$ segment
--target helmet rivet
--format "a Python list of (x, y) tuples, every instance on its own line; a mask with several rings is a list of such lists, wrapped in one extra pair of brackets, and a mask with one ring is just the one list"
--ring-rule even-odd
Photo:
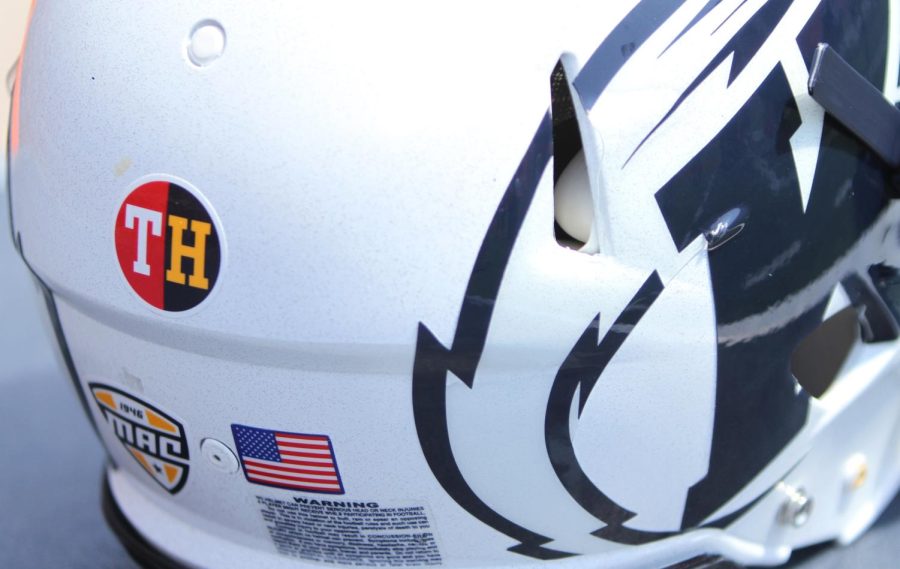
[(195, 25), (191, 33), (187, 49), (188, 58), (196, 65), (201, 67), (208, 66), (221, 57), (224, 52), (226, 44), (226, 36), (223, 28), (218, 22), (210, 20), (204, 20)]
[(810, 517), (813, 507), (813, 501), (803, 488), (795, 488), (782, 483), (778, 488), (787, 496), (779, 511), (778, 518), (780, 524), (792, 526), (798, 528), (806, 524)]
[(217, 440), (209, 438), (206, 438), (201, 441), (200, 447), (201, 453), (207, 460), (209, 464), (219, 471), (231, 474), (237, 472), (239, 465), (238, 461), (235, 455), (227, 445)]

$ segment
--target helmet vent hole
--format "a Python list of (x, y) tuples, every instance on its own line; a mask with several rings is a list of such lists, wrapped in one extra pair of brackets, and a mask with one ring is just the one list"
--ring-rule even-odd
[(581, 104), (574, 99), (572, 87), (562, 59), (557, 64), (551, 77), (551, 113), (553, 128), (553, 154), (555, 234), (558, 243), (566, 248), (581, 249), (589, 239), (593, 222), (593, 206), (579, 118), (574, 105)]
[(829, 317), (800, 342), (791, 358), (791, 369), (799, 384), (813, 397), (822, 398), (837, 378), (853, 347), (860, 340), (860, 330), (859, 317), (856, 307), (848, 306)]

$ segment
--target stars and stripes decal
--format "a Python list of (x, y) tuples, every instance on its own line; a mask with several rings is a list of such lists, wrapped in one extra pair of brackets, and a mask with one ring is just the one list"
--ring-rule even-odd
[(251, 483), (307, 492), (334, 494), (345, 494), (330, 437), (323, 435), (291, 433), (233, 424), (232, 432), (246, 479)]

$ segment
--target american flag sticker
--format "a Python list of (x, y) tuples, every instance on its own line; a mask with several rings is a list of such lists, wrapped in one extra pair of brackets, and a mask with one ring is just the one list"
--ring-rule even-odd
[(314, 493), (345, 494), (330, 438), (325, 435), (291, 433), (233, 424), (232, 431), (245, 476), (249, 482), (262, 485)]

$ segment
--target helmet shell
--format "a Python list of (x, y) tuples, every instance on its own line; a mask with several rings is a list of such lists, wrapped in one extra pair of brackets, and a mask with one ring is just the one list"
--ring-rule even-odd
[[(870, 150), (824, 113), (805, 91), (813, 50), (825, 40), (890, 98), (899, 99), (900, 7), (896, 1), (607, 2), (567, 4), (564, 10), (533, 6), (363, 6), (160, 2), (136, 6), (98, 0), (87, 6), (38, 2), (17, 81), (16, 144), (9, 157), (14, 240), (47, 295), (77, 389), (110, 455), (110, 493), (135, 532), (168, 556), (189, 566), (295, 566), (313, 562), (504, 567), (551, 560), (568, 565), (662, 566), (709, 554), (756, 565), (783, 562), (794, 547), (859, 534), (896, 492), (900, 466), (891, 450), (899, 438), (895, 311), (883, 273), (897, 265), (897, 210), (889, 196), (889, 172)], [(863, 310), (863, 337), (851, 341), (830, 389), (813, 398), (790, 366), (800, 343), (837, 313)], [(142, 226), (154, 261), (146, 264), (167, 300), (154, 305), (133, 285)], [(569, 240), (556, 198), (570, 182), (579, 198), (583, 240)], [(797, 494), (815, 497), (816, 509), (798, 528), (782, 514)], [(166, 303), (191, 288), (205, 291), (185, 309)], [(293, 465), (289, 440), (313, 446)], [(161, 184), (147, 203), (131, 197), (148, 184)], [(152, 199), (166, 204), (155, 233)], [(260, 458), (263, 438), (279, 457)]]

